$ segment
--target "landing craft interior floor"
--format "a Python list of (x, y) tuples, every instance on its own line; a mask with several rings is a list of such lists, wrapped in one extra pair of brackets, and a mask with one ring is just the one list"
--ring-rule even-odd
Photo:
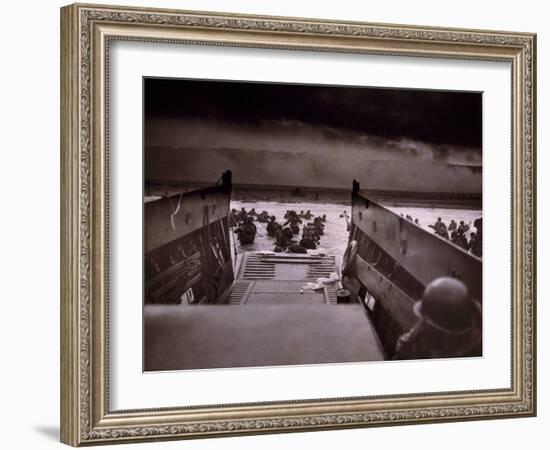
[(222, 298), (225, 304), (205, 305), (146, 305), (145, 310), (145, 371), (288, 365), (355, 362), (384, 360), (384, 354), (373, 326), (360, 304), (337, 304), (336, 297), (337, 283), (329, 284), (318, 290), (302, 289), (305, 284), (329, 275), (337, 269), (334, 257), (306, 255), (285, 255), (245, 253), (236, 272), (237, 278)]
[(228, 300), (230, 304), (249, 304), (278, 302), (283, 303), (316, 303), (337, 304), (336, 291), (340, 285), (335, 283), (327, 284), (323, 289), (315, 291), (301, 288), (307, 283), (316, 282), (318, 278), (327, 278), (333, 273), (337, 271), (335, 256), (278, 254), (270, 253), (263, 254), (247, 252), (243, 254), (236, 272), (237, 279), (228, 293)]
[(229, 303), (235, 305), (266, 304), (315, 304), (319, 305), (326, 304), (336, 304), (336, 285), (331, 286), (327, 285), (322, 289), (318, 290), (302, 289), (305, 283), (298, 281), (265, 281), (257, 280), (245, 281), (237, 280), (229, 291), (228, 298)]
[(240, 306), (226, 305), (174, 306), (162, 305), (149, 305), (145, 307), (145, 371), (221, 368), (354, 362), (383, 360), (384, 356), (373, 328), (360, 305), (254, 304)]

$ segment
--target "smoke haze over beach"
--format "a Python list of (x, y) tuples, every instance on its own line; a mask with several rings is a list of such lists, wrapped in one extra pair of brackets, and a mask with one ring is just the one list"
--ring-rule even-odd
[(481, 193), (482, 136), (481, 119), (481, 94), (415, 90), (249, 83), (154, 79), (146, 78), (145, 83), (145, 180), (172, 182), (215, 182), (223, 170), (233, 170), (235, 184), (295, 186), (341, 189), (349, 188), (352, 179), (357, 178), (365, 188), (397, 191)]

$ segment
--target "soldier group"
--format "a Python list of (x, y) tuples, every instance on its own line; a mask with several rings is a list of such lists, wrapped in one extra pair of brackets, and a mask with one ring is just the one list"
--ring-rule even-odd
[[(473, 254), (479, 257), (482, 257), (482, 220), (480, 217), (474, 221), (475, 232), (470, 232), (470, 225), (461, 220), (458, 225), (454, 219), (450, 222), (448, 226), (438, 217), (437, 221), (432, 225), (428, 225), (433, 228), (435, 234), (441, 237), (449, 240), (456, 245)], [(468, 240), (468, 234), (470, 238)]]
[(268, 236), (275, 237), (275, 252), (281, 252), (288, 251), (292, 253), (307, 253), (308, 249), (316, 249), (321, 237), (324, 233), (324, 222), (326, 222), (326, 215), (313, 218), (313, 222), (309, 222), (302, 227), (302, 239), (297, 243), (293, 240), (294, 236), (299, 235), (300, 231), (300, 226), (304, 220), (310, 219), (314, 216), (309, 209), (307, 212), (302, 211), (298, 214), (295, 210), (287, 210), (284, 216), (286, 220), (283, 225), (277, 223), (274, 216), (271, 217), (271, 222), (267, 225)]
[[(253, 221), (266, 223), (267, 236), (275, 239), (275, 252), (307, 253), (307, 249), (316, 249), (323, 234), (326, 220), (326, 215), (315, 217), (310, 210), (298, 212), (291, 210), (287, 210), (284, 216), (285, 222), (282, 224), (278, 223), (275, 216), (269, 216), (269, 213), (265, 210), (258, 214), (253, 207), (249, 212), (243, 207), (240, 211), (232, 209), (230, 216), (230, 225), (234, 228), (241, 245), (253, 244), (257, 232), (257, 228)], [(305, 224), (302, 228), (302, 236), (298, 244), (294, 239), (300, 232), (300, 227), (304, 220), (309, 220), (313, 218), (313, 221)]]

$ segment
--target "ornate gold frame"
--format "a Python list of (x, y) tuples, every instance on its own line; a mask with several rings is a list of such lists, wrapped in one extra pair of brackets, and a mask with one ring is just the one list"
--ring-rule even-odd
[[(535, 34), (300, 19), (76, 4), (61, 9), (61, 394), (61, 441), (74, 446), (135, 441), (319, 430), (326, 429), (511, 417), (532, 416), (536, 414), (535, 263), (535, 135), (536, 38)], [(508, 61), (512, 67), (512, 287), (512, 384), (509, 389), (365, 398), (302, 401), (118, 412), (109, 410), (108, 385), (108, 303), (106, 298), (108, 245), (106, 232), (108, 200), (106, 196), (108, 143), (107, 72), (109, 41), (133, 40), (251, 47), (480, 60)]]

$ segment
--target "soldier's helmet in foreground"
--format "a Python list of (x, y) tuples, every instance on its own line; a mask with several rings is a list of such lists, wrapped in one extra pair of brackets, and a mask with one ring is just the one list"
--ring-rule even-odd
[(463, 282), (457, 279), (449, 277), (441, 277), (434, 280), (427, 285), (425, 289), (421, 300), (414, 305), (414, 312), (420, 317), (424, 319), (432, 326), (449, 334), (459, 334), (466, 333), (470, 330), (480, 314), (479, 307), (470, 297), (467, 287)]

